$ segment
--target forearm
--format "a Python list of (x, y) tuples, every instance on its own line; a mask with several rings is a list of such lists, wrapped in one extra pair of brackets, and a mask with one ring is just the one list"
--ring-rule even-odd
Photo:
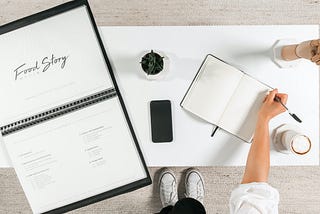
[(268, 126), (269, 120), (263, 118), (259, 118), (257, 122), (255, 133), (251, 147), (248, 156), (245, 171), (243, 178), (242, 183), (259, 182), (265, 182), (268, 180), (268, 176), (270, 165), (270, 151), (269, 128)]

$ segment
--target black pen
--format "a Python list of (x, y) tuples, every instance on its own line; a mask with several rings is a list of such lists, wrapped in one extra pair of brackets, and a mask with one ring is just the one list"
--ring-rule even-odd
[(290, 112), (288, 108), (284, 105), (279, 97), (275, 96), (274, 101), (279, 102), (288, 112), (297, 122), (301, 123), (303, 121), (295, 114)]
[(217, 126), (216, 126), (211, 135), (211, 137), (213, 137), (219, 127)]

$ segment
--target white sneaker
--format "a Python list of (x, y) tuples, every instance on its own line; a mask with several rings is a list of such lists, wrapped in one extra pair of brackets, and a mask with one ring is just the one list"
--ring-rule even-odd
[(193, 198), (197, 200), (203, 204), (204, 196), (204, 181), (200, 173), (197, 169), (193, 168), (191, 168), (187, 170), (185, 181), (185, 185), (186, 191), (185, 196), (191, 198)]
[(160, 193), (160, 197), (162, 204), (163, 207), (172, 206), (174, 206), (178, 199), (177, 184), (175, 176), (173, 172), (167, 168), (163, 168), (161, 173), (160, 174), (159, 181)]

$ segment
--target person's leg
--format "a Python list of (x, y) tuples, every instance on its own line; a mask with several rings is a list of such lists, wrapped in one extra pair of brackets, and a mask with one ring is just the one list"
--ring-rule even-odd
[(160, 198), (162, 205), (163, 208), (160, 212), (160, 214), (169, 214), (178, 200), (177, 185), (176, 179), (174, 173), (170, 170), (167, 168), (163, 168), (160, 174), (159, 181), (159, 186)]
[(171, 206), (169, 206), (162, 208), (162, 210), (158, 213), (156, 214), (171, 214), (171, 212), (173, 208), (173, 206), (169, 205)]
[(180, 200), (179, 200), (172, 209), (170, 213), (171, 214), (205, 214), (206, 212), (204, 207), (202, 203), (197, 200), (193, 198), (185, 198)]
[(202, 177), (200, 173), (197, 169), (193, 168), (191, 168), (187, 170), (185, 181), (185, 185), (186, 191), (185, 195), (187, 198), (182, 199), (178, 201), (172, 209), (170, 213), (171, 214), (204, 214), (206, 213), (205, 209), (203, 205), (204, 193), (204, 182)]
[(201, 174), (198, 169), (193, 168), (191, 168), (187, 170), (185, 180), (185, 185), (186, 191), (185, 196), (191, 198), (192, 198), (202, 203), (203, 205), (204, 195), (204, 182), (203, 178)]

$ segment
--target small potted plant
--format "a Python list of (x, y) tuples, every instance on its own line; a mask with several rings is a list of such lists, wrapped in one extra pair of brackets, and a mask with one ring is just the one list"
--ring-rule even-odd
[(155, 52), (152, 49), (151, 52), (149, 52), (143, 55), (143, 56), (140, 63), (143, 70), (147, 78), (148, 79), (153, 80), (161, 78), (168, 69), (168, 61), (166, 57), (163, 54)]

